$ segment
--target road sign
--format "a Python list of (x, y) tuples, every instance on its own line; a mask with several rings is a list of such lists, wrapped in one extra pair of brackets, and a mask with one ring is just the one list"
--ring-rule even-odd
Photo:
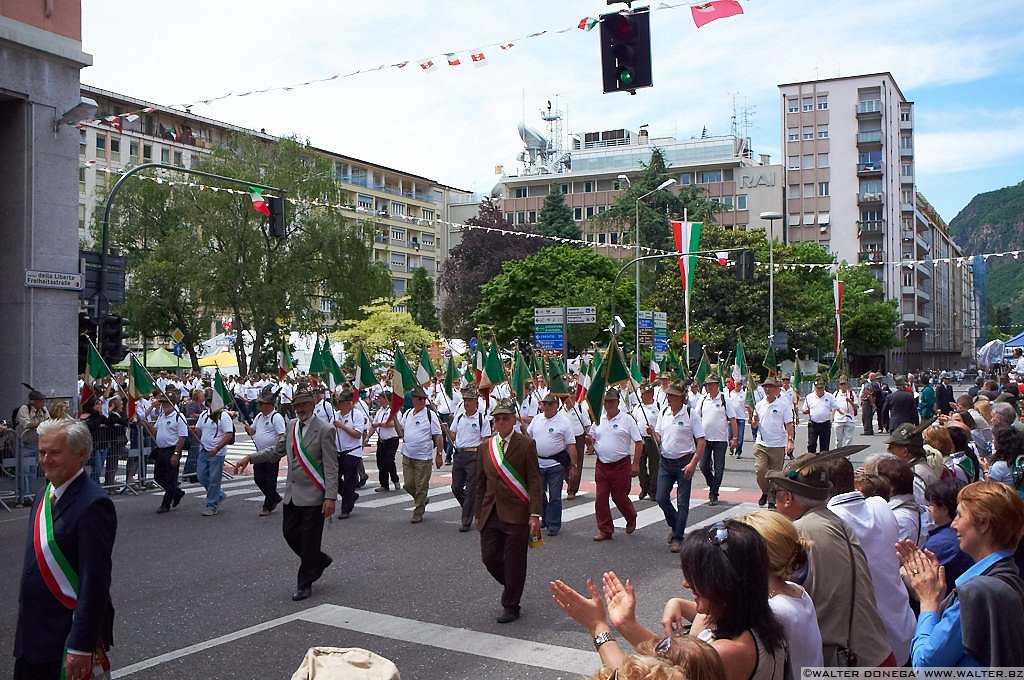
[(596, 323), (596, 314), (583, 314), (575, 315), (570, 311), (567, 318), (567, 324), (577, 324)]
[(596, 315), (596, 308), (592, 306), (583, 306), (579, 307), (568, 307), (567, 312), (570, 316), (575, 315)]
[(534, 315), (535, 319), (548, 319), (548, 322), (552, 322), (556, 320), (560, 321), (564, 316), (564, 308), (560, 307), (553, 307), (549, 308), (534, 308)]
[(564, 330), (561, 323), (555, 324), (544, 323), (546, 324), (535, 324), (534, 329), (535, 333), (560, 333)]
[(535, 336), (536, 343), (539, 348), (545, 350), (563, 350), (565, 343), (563, 333), (540, 333)]
[(82, 275), (77, 273), (52, 272), (33, 270), (25, 270), (25, 287), (49, 288), (73, 290), (82, 290), (84, 284)]
[(653, 314), (654, 328), (667, 328), (667, 313), (661, 312), (654, 312)]
[(184, 335), (180, 328), (175, 328), (172, 332), (170, 336), (172, 340), (176, 343), (181, 343), (184, 338)]
[[(102, 291), (110, 303), (117, 304), (123, 304), (125, 300), (125, 256), (108, 255), (107, 262), (106, 290)], [(80, 267), (84, 273), (84, 283), (79, 294), (81, 300), (90, 300), (98, 291), (99, 286), (101, 255), (97, 252), (79, 251)]]

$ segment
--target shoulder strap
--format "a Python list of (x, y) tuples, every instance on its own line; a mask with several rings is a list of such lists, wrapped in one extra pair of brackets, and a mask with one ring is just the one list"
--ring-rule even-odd
[(483, 414), (478, 411), (478, 429), (482, 434), (482, 424), (483, 420), (482, 415)]
[(846, 526), (840, 521), (844, 538), (847, 544), (850, 561), (851, 575), (851, 591), (850, 608), (846, 648), (851, 655), (853, 654), (850, 644), (852, 636), (852, 628), (856, 598), (856, 565), (852, 548), (852, 543), (846, 529)]

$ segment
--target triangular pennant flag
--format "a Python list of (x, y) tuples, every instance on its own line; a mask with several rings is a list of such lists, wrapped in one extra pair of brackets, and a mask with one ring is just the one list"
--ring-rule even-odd
[(311, 358), (308, 373), (311, 375), (319, 375), (324, 373), (326, 369), (324, 364), (320, 346), (319, 335), (317, 336), (311, 351)]
[(111, 372), (90, 339), (87, 366), (87, 372), (90, 384), (101, 378), (111, 375)]
[(762, 364), (764, 368), (768, 369), (768, 377), (775, 378), (778, 373), (778, 363), (773, 342), (770, 339), (769, 341), (765, 357)]
[(407, 393), (416, 385), (416, 381), (415, 376), (402, 351), (396, 348), (394, 355), (394, 368), (392, 378), (392, 410), (396, 412), (404, 406)]
[(279, 358), (279, 379), (282, 380), (289, 374), (293, 367), (287, 337), (282, 342), (282, 347)]
[(516, 397), (517, 401), (522, 402), (526, 396), (526, 384), (529, 379), (529, 369), (521, 353), (517, 349), (514, 356), (511, 384), (512, 390)]
[(454, 399), (454, 385), (458, 373), (458, 369), (455, 363), (454, 356), (450, 354), (448, 358), (444, 380), (444, 390), (449, 400)]
[(488, 388), (501, 383), (507, 379), (504, 372), (504, 367), (500, 359), (496, 343), (491, 343), (483, 364), (480, 385), (481, 388)]

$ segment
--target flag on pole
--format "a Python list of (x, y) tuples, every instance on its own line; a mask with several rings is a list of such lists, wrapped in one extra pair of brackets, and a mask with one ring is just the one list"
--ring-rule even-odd
[(740, 383), (743, 375), (747, 374), (748, 369), (745, 357), (745, 352), (741, 337), (738, 337), (735, 353), (736, 353), (736, 359), (732, 373), (734, 381)]
[(833, 286), (835, 309), (834, 349), (834, 352), (838, 355), (840, 345), (842, 340), (841, 335), (841, 316), (844, 287), (844, 282), (837, 277), (833, 281)]
[(775, 378), (778, 373), (778, 364), (774, 345), (770, 340), (767, 348), (765, 357), (762, 364), (768, 371), (768, 377)]
[(211, 412), (215, 414), (230, 406), (234, 401), (233, 396), (224, 383), (220, 370), (217, 368), (215, 374), (212, 393), (211, 404)]
[(548, 381), (549, 393), (559, 397), (570, 395), (571, 393), (564, 378), (564, 371), (561, 366), (561, 361), (553, 357), (548, 360), (549, 371), (548, 372), (549, 376)]
[[(671, 221), (672, 231), (677, 251), (684, 253), (690, 253), (698, 250), (702, 227), (701, 223), (677, 221)], [(682, 286), (684, 294), (688, 295), (693, 285), (693, 279), (697, 257), (693, 255), (686, 255), (678, 257)]]
[(711, 372), (711, 366), (706, 347), (703, 350), (702, 355), (695, 372), (695, 381), (698, 386), (703, 387), (704, 381)]
[(799, 353), (796, 350), (795, 355), (795, 363), (792, 384), (798, 395), (799, 393), (800, 386), (804, 379), (800, 363)]
[(104, 377), (112, 375), (111, 371), (97, 351), (90, 338), (89, 345), (89, 350), (87, 364), (87, 373), (91, 383)]
[(458, 369), (455, 363), (454, 356), (450, 354), (448, 358), (444, 379), (444, 390), (449, 400), (454, 399), (454, 385), (456, 377), (458, 373)]
[(630, 371), (631, 379), (634, 384), (634, 387), (638, 387), (643, 381), (643, 376), (640, 369), (638, 360), (636, 356), (631, 356)]
[(129, 366), (129, 408), (128, 413), (134, 414), (135, 408), (135, 400), (149, 396), (156, 389), (155, 384), (151, 376), (138, 360), (136, 356), (132, 353)]
[(715, 20), (743, 14), (743, 8), (737, 0), (715, 0), (713, 1), (691, 6), (691, 12), (694, 23), (699, 28)]
[(252, 202), (252, 206), (254, 210), (268, 217), (270, 216), (270, 208), (263, 196), (263, 189), (250, 186), (249, 189)]
[(463, 380), (466, 385), (475, 384), (476, 380), (476, 373), (467, 362), (463, 376)]
[(355, 386), (357, 390), (365, 389), (374, 385), (377, 383), (375, 372), (366, 355), (362, 345), (358, 346), (357, 351), (355, 373)]
[(481, 385), (484, 367), (484, 358), (485, 360), (483, 342), (482, 340), (477, 343), (477, 348), (475, 358), (475, 375), (474, 382), (479, 386)]
[(598, 425), (602, 411), (604, 395), (608, 388), (630, 381), (632, 377), (631, 372), (618, 345), (613, 341), (609, 345), (603, 356), (599, 369), (595, 375), (586, 394), (586, 399), (593, 423)]
[(485, 358), (481, 370), (481, 374), (480, 387), (484, 389), (489, 388), (506, 381), (505, 371), (498, 352), (497, 343), (492, 342)]
[(656, 359), (652, 356), (649, 366), (649, 380), (652, 384), (656, 381), (661, 372), (661, 369)]
[(416, 384), (416, 378), (403, 353), (400, 348), (396, 348), (394, 355), (394, 368), (392, 378), (392, 402), (391, 407), (393, 412), (397, 413), (402, 409), (406, 402), (406, 398), (409, 392)]
[(517, 349), (514, 357), (511, 384), (512, 390), (516, 397), (517, 401), (521, 403), (526, 398), (526, 384), (530, 376), (529, 369), (521, 353)]
[(841, 342), (835, 354), (835, 357), (828, 371), (828, 381), (835, 381), (838, 379), (841, 372), (842, 364), (842, 358), (843, 346)]
[(293, 367), (287, 337), (282, 342), (282, 348), (279, 357), (279, 379), (282, 380), (289, 374)]
[(331, 348), (329, 337), (326, 337), (321, 352), (325, 372), (327, 376), (330, 389), (333, 390), (338, 386), (344, 384), (345, 380), (345, 376), (333, 355)]
[(308, 373), (311, 375), (318, 375), (324, 373), (325, 369), (321, 352), (319, 339), (319, 335), (318, 333), (311, 352), (311, 358)]
[(425, 347), (421, 352), (419, 362), (416, 368), (416, 377), (417, 381), (421, 386), (425, 386), (429, 382), (433, 375), (433, 367), (428, 351)]

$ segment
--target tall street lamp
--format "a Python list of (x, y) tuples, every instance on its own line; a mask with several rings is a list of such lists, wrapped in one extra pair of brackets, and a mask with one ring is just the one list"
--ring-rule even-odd
[(760, 219), (769, 221), (768, 237), (769, 251), (769, 342), (774, 344), (774, 259), (773, 255), (774, 229), (774, 221), (782, 219), (784, 215), (780, 212), (769, 211), (760, 213)]
[(635, 316), (636, 344), (636, 355), (638, 364), (640, 360), (639, 318), (640, 304), (640, 266), (639, 262), (640, 256), (639, 206), (641, 201), (659, 191), (663, 190), (676, 183), (675, 179), (669, 178), (656, 187), (655, 189), (643, 195), (636, 199), (634, 228), (635, 234), (635, 257), (637, 261), (635, 264), (635, 304), (636, 312)]

